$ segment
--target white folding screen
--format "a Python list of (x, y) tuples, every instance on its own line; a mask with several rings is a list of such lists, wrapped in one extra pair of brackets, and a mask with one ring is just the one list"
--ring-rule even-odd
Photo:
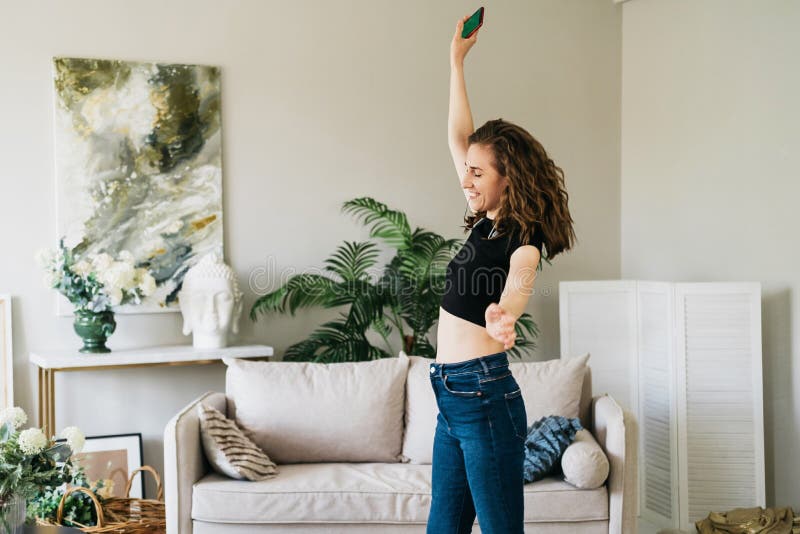
[(561, 355), (578, 354), (570, 351), (580, 350), (591, 353), (589, 362), (592, 369), (592, 381), (595, 394), (608, 393), (626, 409), (635, 413), (637, 370), (636, 366), (631, 364), (631, 359), (636, 351), (636, 281), (597, 281), (593, 282), (560, 282), (560, 323)]
[(637, 282), (637, 305), (638, 365), (640, 369), (640, 378), (638, 385), (642, 401), (635, 411), (639, 418), (642, 443), (640, 447), (640, 467), (643, 471), (640, 477), (640, 514), (650, 522), (664, 526), (676, 526), (679, 517), (678, 486), (679, 480), (677, 392), (675, 353), (675, 329), (674, 284), (660, 282)]
[(694, 530), (694, 522), (707, 516), (710, 511), (724, 511), (738, 507), (765, 506), (760, 301), (760, 283), (680, 283), (622, 280), (560, 282), (560, 313), (561, 353), (566, 355), (590, 352), (594, 392), (610, 394), (627, 409), (637, 414), (640, 429), (639, 514), (659, 526)]
[(681, 521), (685, 524), (705, 517), (709, 510), (722, 511), (740, 507), (765, 506), (763, 402), (761, 334), (760, 283), (676, 284), (677, 338), (681, 341), (676, 348), (678, 383), (682, 385), (678, 399), (678, 413), (686, 416), (679, 419), (679, 448), (686, 451), (686, 462), (680, 462), (680, 500), (687, 503), (688, 510), (681, 508)]

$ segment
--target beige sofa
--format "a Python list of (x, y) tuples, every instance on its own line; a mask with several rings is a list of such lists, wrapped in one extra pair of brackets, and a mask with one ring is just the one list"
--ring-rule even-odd
[[(245, 533), (425, 533), (431, 494), (430, 446), (437, 408), (427, 375), (430, 359), (401, 354), (407, 361), (346, 363), (353, 374), (316, 391), (323, 379), (319, 376), (309, 378), (309, 369), (294, 361), (279, 369), (297, 373), (276, 378), (273, 366), (260, 377), (261, 368), (229, 364), (225, 393), (209, 392), (192, 402), (171, 420), (165, 430), (165, 488), (168, 534)], [(635, 533), (637, 500), (637, 428), (635, 418), (608, 395), (592, 396), (590, 366), (582, 366), (579, 414), (582, 424), (602, 447), (610, 466), (608, 479), (597, 489), (579, 489), (556, 476), (525, 485), (525, 533)], [(211, 470), (203, 452), (197, 408), (199, 402), (213, 406), (238, 422), (280, 467), (278, 476), (257, 482), (229, 479)], [(528, 407), (548, 392), (520, 382)], [(515, 377), (522, 371), (521, 363), (510, 363)], [(367, 383), (375, 389), (359, 401)], [(529, 425), (536, 412), (529, 407)], [(472, 532), (481, 532), (477, 519)], [(308, 461), (327, 458), (339, 461)]]

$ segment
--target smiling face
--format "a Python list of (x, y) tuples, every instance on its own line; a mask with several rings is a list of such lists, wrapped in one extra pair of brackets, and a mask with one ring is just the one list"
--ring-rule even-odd
[(489, 219), (494, 219), (501, 202), (503, 192), (508, 186), (508, 178), (499, 174), (494, 165), (494, 156), (490, 147), (477, 143), (469, 144), (467, 152), (464, 170), (461, 179), (462, 188), (469, 194), (468, 203), (473, 212), (485, 211)]

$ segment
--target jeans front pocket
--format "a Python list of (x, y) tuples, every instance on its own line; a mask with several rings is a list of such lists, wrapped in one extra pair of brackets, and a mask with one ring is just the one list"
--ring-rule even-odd
[(445, 390), (452, 395), (463, 397), (475, 397), (483, 395), (477, 377), (474, 373), (462, 373), (450, 375), (445, 374), (442, 378), (442, 383)]
[(504, 394), (504, 401), (508, 415), (510, 419), (515, 435), (519, 438), (524, 440), (527, 436), (527, 415), (526, 410), (520, 389), (519, 388), (511, 392)]

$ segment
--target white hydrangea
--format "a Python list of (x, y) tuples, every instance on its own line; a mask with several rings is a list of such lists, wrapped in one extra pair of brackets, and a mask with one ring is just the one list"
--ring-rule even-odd
[(108, 295), (110, 304), (113, 306), (117, 306), (120, 304), (123, 297), (122, 289), (115, 287), (106, 287), (105, 291)]
[(137, 273), (138, 287), (144, 296), (148, 296), (154, 293), (156, 289), (156, 282), (154, 277), (144, 268), (138, 268)]
[(98, 277), (101, 282), (108, 289), (130, 290), (136, 287), (136, 271), (132, 264), (122, 261), (111, 263), (108, 269), (98, 272)]
[(11, 407), (0, 411), (0, 426), (4, 425), (9, 422), (10, 422), (14, 429), (18, 429), (27, 422), (28, 416), (22, 408), (18, 407)]
[(22, 452), (27, 455), (34, 455), (43, 451), (48, 446), (48, 440), (40, 428), (31, 428), (21, 432), (18, 439), (19, 446)]
[(85, 260), (81, 260), (74, 264), (70, 268), (72, 272), (81, 276), (85, 276), (89, 274), (92, 270), (92, 264)]
[(85, 437), (78, 427), (70, 426), (63, 429), (60, 437), (66, 439), (67, 443), (73, 452), (74, 453), (81, 452), (85, 444)]
[(102, 253), (91, 256), (91, 262), (96, 272), (103, 272), (110, 268), (113, 262), (113, 258), (109, 254), (105, 253)]

